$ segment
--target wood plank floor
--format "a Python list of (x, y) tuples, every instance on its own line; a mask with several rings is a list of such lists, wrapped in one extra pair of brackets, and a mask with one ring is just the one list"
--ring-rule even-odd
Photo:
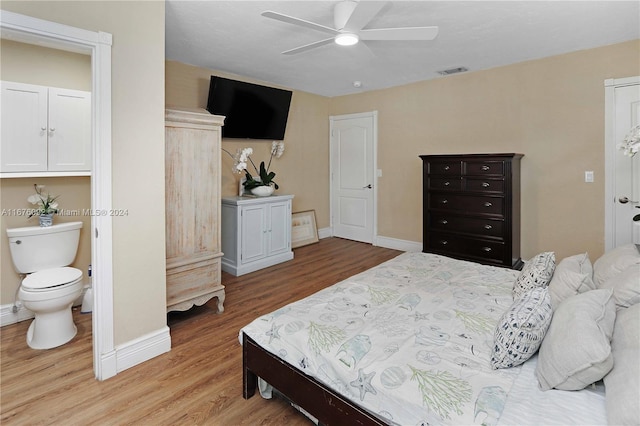
[(327, 238), (316, 244), (295, 249), (295, 260), (239, 277), (223, 273), (223, 283), (226, 287), (225, 312), (218, 315), (215, 300), (185, 312), (173, 312), (167, 315), (172, 339), (172, 351), (129, 369), (102, 383), (94, 379), (92, 365), (91, 314), (73, 313), (79, 332), (72, 342), (56, 349), (41, 351), (32, 350), (26, 345), (25, 336), (30, 321), (2, 327), (0, 338), (0, 424), (7, 425), (54, 424), (79, 425), (310, 425), (308, 420), (281, 400), (264, 400), (258, 395), (248, 400), (242, 399), (242, 370), (241, 347), (238, 340), (238, 330), (257, 317), (396, 256), (401, 252), (337, 238)]

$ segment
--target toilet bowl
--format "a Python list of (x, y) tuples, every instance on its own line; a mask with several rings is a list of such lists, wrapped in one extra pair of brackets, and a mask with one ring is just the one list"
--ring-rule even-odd
[(17, 295), (25, 307), (35, 313), (35, 317), (30, 326), (27, 333), (27, 344), (34, 349), (48, 349), (63, 345), (72, 339), (77, 334), (77, 329), (73, 321), (71, 307), (74, 301), (81, 295), (83, 287), (82, 273), (79, 269), (68, 267), (62, 267), (35, 272), (24, 279)]
[(68, 266), (74, 262), (77, 251), (82, 222), (71, 222), (45, 227), (31, 227), (7, 229), (10, 250), (15, 269), (18, 273), (26, 275), (19, 288), (18, 297), (22, 302), (24, 307), (34, 313), (34, 319), (28, 329), (26, 339), (28, 345), (34, 349), (50, 349), (67, 343), (76, 335), (77, 329), (73, 321), (71, 308), (75, 300), (81, 295), (83, 287), (81, 270)]

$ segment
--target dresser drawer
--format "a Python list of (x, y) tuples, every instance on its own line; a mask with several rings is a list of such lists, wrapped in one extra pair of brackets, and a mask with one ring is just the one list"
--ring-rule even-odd
[(428, 177), (428, 183), (429, 189), (434, 190), (462, 190), (462, 182), (459, 177), (445, 178), (434, 178)]
[(483, 161), (463, 161), (465, 175), (493, 175), (502, 176), (505, 174), (505, 170), (504, 161)]
[(433, 251), (443, 253), (450, 253), (471, 258), (484, 260), (499, 261), (503, 261), (505, 247), (503, 242), (489, 241), (450, 234), (433, 232), (429, 234), (428, 243), (428, 248)]
[(448, 175), (460, 175), (462, 170), (461, 166), (461, 162), (458, 160), (453, 160), (449, 161), (445, 160), (438, 161), (429, 161), (427, 164), (427, 169), (429, 174)]
[(430, 214), (428, 226), (431, 230), (442, 231), (457, 232), (492, 237), (502, 238), (504, 235), (504, 221), (497, 219), (490, 219), (441, 214)]
[(504, 199), (500, 197), (448, 194), (431, 194), (429, 200), (429, 209), (446, 210), (460, 212), (482, 214), (504, 215)]
[(465, 178), (464, 183), (464, 187), (466, 191), (481, 192), (487, 192), (504, 193), (504, 180), (491, 179)]

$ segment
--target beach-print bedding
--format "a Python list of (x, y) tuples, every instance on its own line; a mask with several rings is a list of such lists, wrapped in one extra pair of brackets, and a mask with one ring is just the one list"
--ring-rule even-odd
[(495, 424), (501, 415), (508, 394), (519, 371), (519, 367), (497, 370), (491, 368), (490, 359), (495, 327), (501, 315), (512, 303), (512, 286), (519, 272), (509, 269), (487, 266), (426, 253), (404, 253), (396, 258), (257, 319), (241, 330), (266, 349), (391, 423), (406, 425), (433, 424)]

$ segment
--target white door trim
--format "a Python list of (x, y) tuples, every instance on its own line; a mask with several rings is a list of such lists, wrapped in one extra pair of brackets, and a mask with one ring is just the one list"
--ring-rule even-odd
[(378, 111), (373, 111), (367, 112), (330, 116), (330, 166), (330, 225), (332, 236), (334, 227), (333, 220), (334, 216), (333, 187), (332, 180), (334, 168), (333, 160), (334, 156), (332, 138), (334, 127), (334, 121), (347, 119), (372, 118), (373, 124), (372, 142), (373, 144), (373, 164), (370, 165), (372, 174), (374, 180), (373, 189), (373, 207), (372, 212), (373, 216), (372, 245), (377, 246), (377, 212), (378, 176), (377, 172), (378, 120)]
[(605, 91), (605, 141), (604, 145), (605, 151), (605, 195), (604, 199), (605, 221), (604, 225), (605, 233), (605, 251), (612, 249), (614, 244), (614, 228), (613, 223), (615, 216), (614, 212), (615, 208), (615, 184), (614, 161), (615, 150), (616, 144), (614, 140), (615, 134), (614, 120), (615, 116), (615, 88), (636, 84), (640, 84), (640, 76), (615, 79), (608, 79), (604, 81)]
[[(3, 37), (27, 43), (35, 43), (49, 47), (91, 55), (92, 61), (92, 168), (91, 187), (92, 211), (110, 211), (112, 206), (111, 165), (111, 57), (112, 34), (90, 31), (2, 10), (0, 17), (0, 26)], [(109, 215), (93, 215), (92, 219), (91, 240), (94, 298), (92, 318), (94, 374), (97, 379), (104, 380), (117, 374), (114, 341), (113, 294), (112, 233), (112, 221)]]

